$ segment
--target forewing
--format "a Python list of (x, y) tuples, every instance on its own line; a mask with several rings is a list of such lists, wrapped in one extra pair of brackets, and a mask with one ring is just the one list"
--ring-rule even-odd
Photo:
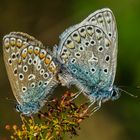
[(91, 25), (95, 25), (101, 28), (105, 33), (108, 37), (111, 43), (113, 48), (112, 51), (112, 65), (113, 69), (112, 74), (112, 78), (111, 80), (113, 84), (116, 72), (117, 60), (118, 43), (118, 35), (116, 22), (115, 17), (113, 14), (113, 12), (108, 8), (104, 8), (99, 10), (98, 10), (93, 13), (86, 18), (81, 24), (88, 24), (89, 22), (93, 24)]
[(37, 40), (33, 37), (25, 33), (17, 32), (13, 32), (4, 37), (3, 50), (5, 64), (11, 86), (14, 94), (18, 102), (21, 104), (25, 102), (36, 101), (36, 100), (41, 98), (47, 94), (51, 91), (53, 87), (57, 85), (56, 77), (55, 76), (57, 72), (57, 66), (54, 62), (51, 55), (50, 54), (45, 48), (40, 41)]

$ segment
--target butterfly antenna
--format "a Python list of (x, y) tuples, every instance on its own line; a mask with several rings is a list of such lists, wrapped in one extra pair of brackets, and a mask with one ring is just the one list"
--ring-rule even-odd
[(11, 102), (9, 103), (12, 103), (17, 104), (16, 100), (11, 99), (7, 97), (5, 98), (0, 98), (0, 100), (6, 101), (6, 100)]
[(7, 96), (5, 99), (12, 102), (13, 103), (17, 103), (17, 101), (9, 98)]
[(122, 89), (120, 88), (118, 89), (121, 91), (122, 91), (128, 95), (134, 98), (135, 98), (139, 97), (135, 95)]

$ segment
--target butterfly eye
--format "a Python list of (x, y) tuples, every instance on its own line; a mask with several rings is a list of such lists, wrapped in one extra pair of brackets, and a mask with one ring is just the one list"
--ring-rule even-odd
[(16, 105), (15, 108), (17, 112), (20, 112), (21, 110), (20, 106), (18, 105)]
[(115, 97), (117, 93), (114, 91), (113, 90), (112, 97)]
[(120, 96), (119, 89), (118, 88), (114, 86), (111, 92), (111, 99), (114, 100), (118, 99)]

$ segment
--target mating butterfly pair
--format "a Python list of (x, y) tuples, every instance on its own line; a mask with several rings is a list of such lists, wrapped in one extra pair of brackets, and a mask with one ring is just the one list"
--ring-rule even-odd
[(53, 53), (46, 49), (41, 42), (32, 37), (25, 33), (17, 32), (13, 32), (9, 34), (4, 37), (3, 50), (5, 63), (7, 71), (12, 88), (14, 94), (18, 102), (17, 109), (26, 115), (30, 115), (39, 111), (43, 106), (47, 100), (49, 95), (53, 92), (54, 88), (60, 83), (67, 86), (75, 85), (91, 100), (91, 105), (96, 102), (98, 105), (96, 111), (101, 105), (101, 103), (111, 99), (112, 100), (119, 98), (118, 88), (115, 86), (113, 86), (116, 70), (117, 58), (117, 31), (115, 19), (113, 14), (111, 10), (107, 8), (96, 11), (88, 16), (85, 20), (78, 24), (67, 29), (60, 37), (60, 41), (59, 45), (54, 47)]

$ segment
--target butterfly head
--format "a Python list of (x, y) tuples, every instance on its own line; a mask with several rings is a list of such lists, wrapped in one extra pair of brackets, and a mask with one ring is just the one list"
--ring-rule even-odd
[(111, 91), (111, 100), (113, 100), (113, 101), (118, 99), (120, 96), (119, 88), (118, 88), (115, 86), (114, 85)]
[(42, 106), (38, 103), (27, 103), (29, 104), (25, 103), (25, 104), (20, 105), (22, 104), (17, 104), (16, 107), (17, 112), (21, 112), (23, 114), (27, 116), (29, 116), (33, 114), (38, 112), (38, 111), (41, 107)]

